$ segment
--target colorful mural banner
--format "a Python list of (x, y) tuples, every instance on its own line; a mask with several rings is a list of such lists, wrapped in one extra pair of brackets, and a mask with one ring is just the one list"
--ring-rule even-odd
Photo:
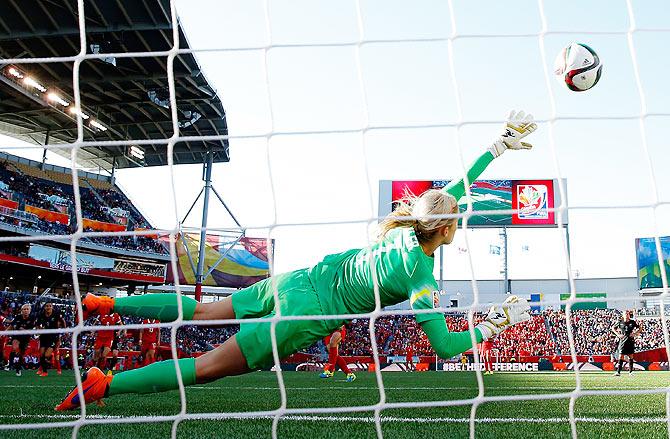
[(26, 205), (25, 210), (26, 212), (34, 214), (38, 217), (46, 221), (51, 222), (57, 222), (64, 225), (69, 225), (69, 215), (60, 212), (52, 211), (36, 207), (37, 206)]
[(124, 231), (126, 230), (126, 226), (118, 224), (104, 222), (83, 218), (83, 225), (84, 229), (88, 228), (92, 229), (96, 231), (106, 231), (111, 232)]
[[(206, 273), (216, 264), (211, 274), (204, 279), (203, 285), (236, 288), (244, 288), (270, 276), (269, 271), (267, 240), (263, 238), (254, 238), (242, 237), (237, 242), (237, 236), (223, 235), (207, 235), (205, 246), (205, 255), (204, 272)], [(194, 265), (197, 264), (200, 239), (199, 234), (184, 234), (183, 239), (179, 236), (176, 243), (178, 262), (178, 276), (180, 284), (195, 285), (195, 274), (189, 259), (189, 253)], [(174, 274), (169, 264), (167, 282), (174, 283)], [(225, 253), (225, 257), (217, 263)]]

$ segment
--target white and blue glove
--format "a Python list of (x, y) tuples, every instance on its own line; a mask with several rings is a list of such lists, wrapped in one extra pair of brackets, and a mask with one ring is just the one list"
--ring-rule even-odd
[(509, 115), (506, 124), (504, 132), (489, 148), (494, 157), (498, 157), (504, 153), (508, 149), (516, 150), (525, 149), (531, 149), (533, 145), (520, 141), (531, 133), (538, 127), (534, 120), (532, 114), (527, 114), (523, 111), (516, 112), (512, 110)]
[(500, 333), (511, 326), (531, 319), (530, 312), (530, 307), (527, 300), (514, 295), (510, 295), (502, 305), (495, 305), (491, 307), (484, 321), (483, 321), (475, 327), (479, 329), (484, 341)]

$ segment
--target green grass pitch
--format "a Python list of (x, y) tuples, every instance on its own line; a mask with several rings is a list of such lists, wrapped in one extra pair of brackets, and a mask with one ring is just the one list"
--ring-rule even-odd
[[(575, 409), (579, 437), (588, 438), (668, 438), (668, 429), (665, 420), (665, 393), (610, 396), (584, 396), (577, 399)], [(477, 408), (476, 438), (564, 438), (570, 436), (569, 415), (569, 398), (540, 400), (486, 402)], [(0, 372), (0, 424), (73, 421), (78, 413), (53, 412), (53, 408), (74, 383), (72, 372), (41, 378), (29, 371), (19, 378), (10, 372)], [(152, 395), (123, 395), (108, 399), (106, 407), (89, 406), (88, 415), (98, 418), (108, 418), (113, 422), (106, 425), (84, 425), (79, 432), (80, 438), (139, 438), (170, 437), (171, 422), (132, 424), (113, 423), (119, 417), (176, 414), (180, 407), (178, 391)], [(275, 409), (281, 404), (276, 375), (270, 372), (256, 372), (245, 376), (226, 378), (210, 384), (186, 389), (188, 412), (237, 412)], [(355, 383), (346, 383), (340, 371), (331, 379), (319, 379), (316, 373), (284, 372), (289, 408), (358, 406), (375, 404), (380, 400), (375, 374), (361, 371)], [(417, 407), (382, 410), (384, 436), (389, 438), (468, 437), (471, 404), (450, 407), (426, 408)], [(478, 396), (476, 374), (468, 372), (439, 372), (407, 373), (383, 373), (388, 403), (466, 399)], [(326, 415), (290, 416), (279, 423), (279, 436), (289, 438), (365, 438), (376, 437), (372, 411)], [(567, 393), (575, 388), (574, 373), (542, 373), (498, 373), (484, 378), (486, 396), (526, 395)], [(192, 420), (179, 423), (178, 438), (268, 438), (271, 433), (272, 419), (222, 420)], [(602, 373), (582, 373), (582, 388), (591, 390), (618, 389), (657, 389), (670, 385), (670, 372), (644, 372), (618, 377)], [(0, 438), (70, 438), (72, 433), (71, 427), (12, 431), (0, 430)]]

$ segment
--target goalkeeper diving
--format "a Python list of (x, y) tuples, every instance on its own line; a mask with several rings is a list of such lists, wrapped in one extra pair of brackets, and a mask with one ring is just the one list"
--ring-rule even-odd
[[(433, 189), (400, 203), (397, 209), (381, 222), (378, 242), (368, 247), (327, 256), (315, 266), (278, 275), (261, 281), (218, 302), (199, 303), (188, 297), (181, 297), (184, 320), (207, 320), (269, 318), (275, 316), (277, 306), (282, 316), (363, 314), (375, 310), (375, 284), (382, 307), (397, 304), (409, 299), (411, 309), (421, 312), (414, 315), (438, 356), (448, 359), (473, 347), (471, 331), (449, 332), (442, 312), (433, 311), (438, 287), (433, 275), (435, 249), (452, 242), (458, 227), (458, 200), (466, 193), (464, 179), (459, 179), (440, 190)], [(271, 336), (271, 324), (268, 320), (241, 323), (239, 332), (215, 349), (197, 358), (185, 358), (177, 360), (182, 381), (185, 386), (211, 382), (223, 377), (243, 374), (274, 365)], [(83, 395), (86, 404), (119, 394), (162, 392), (178, 388), (177, 370), (173, 359), (108, 376), (95, 366), (83, 375)], [(89, 294), (82, 301), (84, 317), (117, 313), (169, 322), (178, 318), (178, 295), (166, 293), (114, 298)], [(275, 334), (279, 357), (283, 358), (313, 344), (344, 324), (344, 319), (317, 319), (311, 320), (281, 320), (276, 323)], [(531, 114), (511, 111), (502, 135), (476, 159), (467, 174), (467, 182), (473, 183), (492, 161), (508, 150), (531, 149), (531, 145), (521, 140), (537, 129)], [(529, 319), (529, 306), (525, 299), (510, 296), (502, 305), (493, 306), (484, 320), (474, 328), (475, 342), (481, 343), (515, 324)], [(79, 407), (80, 396), (76, 386), (55, 409), (66, 410)], [(278, 299), (276, 305), (273, 292), (276, 287)]]

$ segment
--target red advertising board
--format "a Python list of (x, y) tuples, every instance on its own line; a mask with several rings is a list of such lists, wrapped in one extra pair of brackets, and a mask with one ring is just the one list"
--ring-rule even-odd
[(18, 207), (18, 202), (11, 200), (9, 200), (4, 198), (0, 198), (0, 206), (9, 208), (13, 209), (17, 209)]
[(36, 207), (37, 206), (26, 205), (25, 210), (26, 212), (34, 214), (38, 217), (46, 221), (51, 222), (57, 222), (64, 225), (69, 225), (69, 215), (60, 212), (52, 211)]
[(83, 218), (83, 225), (84, 229), (88, 228), (92, 229), (96, 231), (105, 231), (110, 232), (125, 231), (126, 227), (125, 225), (110, 223)]

